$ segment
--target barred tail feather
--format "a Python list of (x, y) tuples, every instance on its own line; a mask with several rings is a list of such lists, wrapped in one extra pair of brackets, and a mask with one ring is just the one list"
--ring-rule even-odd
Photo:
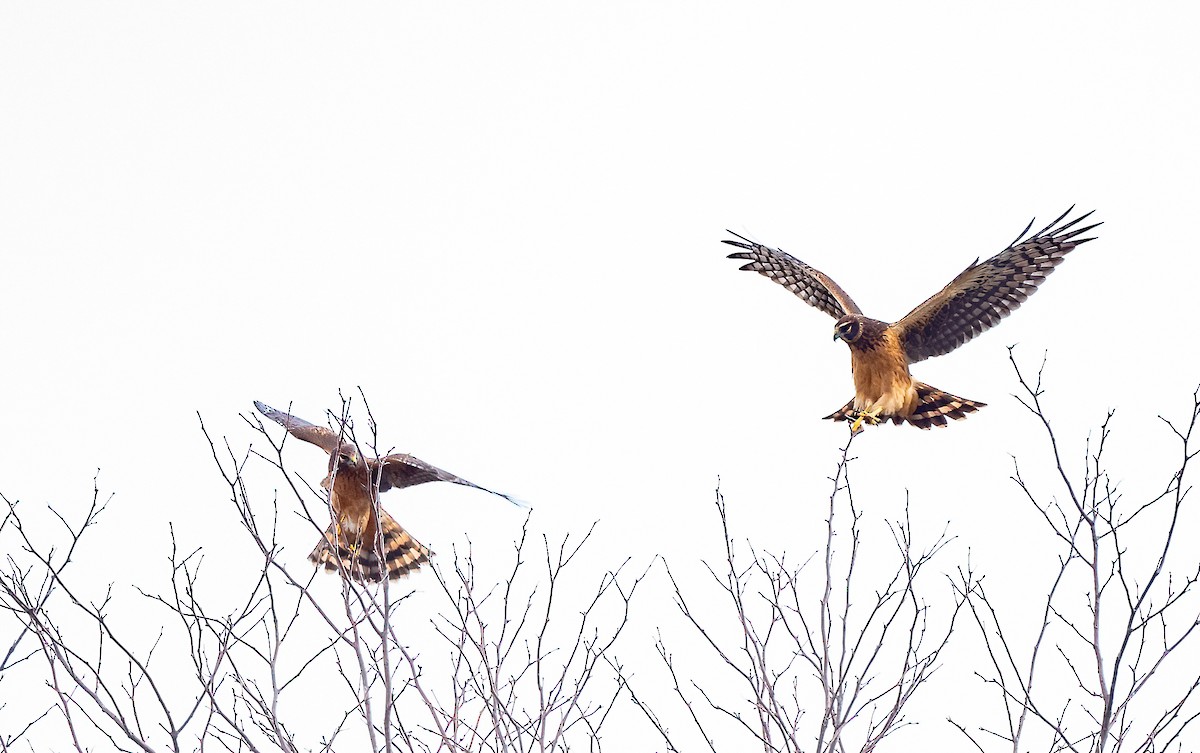
[(933, 426), (946, 426), (948, 417), (959, 421), (987, 404), (953, 395), (921, 382), (914, 382), (918, 397), (918, 402), (911, 415), (903, 418), (896, 417), (892, 419), (899, 424), (902, 419), (921, 429), (928, 429)]
[[(428, 548), (420, 544), (387, 513), (379, 510), (379, 528), (381, 532), (381, 540), (349, 543), (338, 537), (336, 528), (333, 522), (309, 556), (310, 562), (331, 572), (340, 571), (344, 577), (360, 582), (380, 582), (385, 576), (390, 579), (405, 577), (423, 563), (427, 562), (432, 553)], [(379, 546), (382, 542), (382, 557)]]
[(856, 417), (857, 413), (854, 407), (854, 398), (847, 402), (844, 406), (828, 416), (824, 417), (825, 420), (844, 421), (851, 421)]
[[(920, 382), (913, 382), (917, 394), (917, 403), (911, 415), (907, 416), (891, 415), (880, 415), (880, 421), (885, 421), (890, 418), (896, 425), (907, 422), (921, 429), (928, 429), (934, 426), (944, 426), (948, 424), (947, 418), (960, 420), (987, 404), (956, 396)], [(825, 418), (837, 421), (854, 421), (860, 413), (854, 407), (854, 399), (850, 399), (844, 406)]]

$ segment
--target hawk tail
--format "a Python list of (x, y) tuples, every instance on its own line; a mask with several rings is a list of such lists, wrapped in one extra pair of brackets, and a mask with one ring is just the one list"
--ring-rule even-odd
[(308, 557), (315, 566), (323, 566), (328, 572), (340, 571), (344, 577), (360, 582), (381, 582), (386, 575), (389, 580), (407, 576), (410, 571), (417, 570), (421, 564), (427, 562), (432, 553), (429, 549), (418, 542), (385, 511), (379, 510), (378, 522), (380, 535), (376, 541), (347, 542), (344, 536), (339, 539), (336, 525), (332, 522), (320, 541)]
[(946, 426), (948, 417), (959, 421), (987, 404), (953, 395), (921, 382), (913, 382), (919, 399), (911, 415), (902, 418), (898, 417), (892, 418), (897, 424), (904, 420), (921, 429), (928, 429), (934, 426)]
[(857, 414), (857, 410), (854, 407), (854, 397), (850, 401), (830, 415), (824, 417), (825, 420), (844, 421), (853, 421)]
[[(946, 426), (948, 417), (959, 421), (987, 404), (953, 395), (921, 382), (914, 381), (913, 385), (917, 393), (917, 402), (911, 414), (907, 416), (891, 415), (880, 415), (880, 421), (890, 418), (896, 424), (907, 422), (921, 429), (928, 429), (934, 426)], [(859, 412), (854, 406), (853, 398), (847, 404), (825, 418), (837, 421), (852, 421), (858, 418)]]

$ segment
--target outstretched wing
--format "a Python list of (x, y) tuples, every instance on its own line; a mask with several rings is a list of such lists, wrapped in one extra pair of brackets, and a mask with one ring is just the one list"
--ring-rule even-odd
[(270, 407), (259, 401), (255, 401), (254, 405), (261, 414), (283, 426), (290, 433), (297, 438), (320, 447), (330, 454), (339, 446), (337, 434), (327, 427), (317, 426), (289, 414)]
[(1089, 212), (1061, 225), (1074, 208), (1070, 208), (1047, 227), (1028, 236), (1032, 221), (1009, 247), (982, 263), (973, 263), (940, 291), (921, 304), (892, 326), (904, 349), (909, 363), (916, 363), (927, 358), (948, 353), (998, 323), (1031, 295), (1067, 254), (1079, 245), (1094, 238), (1077, 238), (1102, 223), (1071, 229), (1093, 213)]
[(749, 261), (739, 269), (757, 272), (787, 288), (804, 301), (837, 319), (847, 314), (862, 314), (861, 310), (848, 295), (828, 276), (783, 251), (752, 242), (732, 231), (728, 231), (740, 240), (724, 239), (723, 243), (747, 250), (730, 254), (729, 258)]
[(497, 492), (478, 485), (450, 473), (408, 454), (392, 454), (378, 460), (382, 465), (379, 490), (383, 492), (393, 488), (402, 488), (435, 481), (449, 482), (481, 490), (504, 498), (518, 506), (525, 506), (521, 501), (509, 495)]

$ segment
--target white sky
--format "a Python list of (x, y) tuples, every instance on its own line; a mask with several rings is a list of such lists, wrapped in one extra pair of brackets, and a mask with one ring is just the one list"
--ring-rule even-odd
[[(879, 542), (910, 492), (916, 529), (932, 539), (947, 522), (959, 541), (942, 565), (949, 571), (967, 554), (1009, 596), (1041, 592), (1029, 563), (1052, 542), (1008, 479), (1013, 453), (1044, 478), (1042, 434), (1016, 401), (1005, 346), (1015, 343), (1030, 370), (1049, 351), (1046, 400), (1072, 459), (1108, 408), (1115, 408), (1114, 471), (1132, 498), (1162, 484), (1176, 454), (1156, 416), (1183, 417), (1200, 374), (1194, 339), (1197, 257), (1191, 219), (1200, 196), (1198, 11), (1184, 4), (1008, 3), (1002, 9), (942, 1), (924, 4), (357, 4), (6, 4), (0, 7), (0, 306), (5, 386), (0, 404), (0, 491), (32, 508), (83, 509), (95, 474), (115, 498), (88, 556), (137, 611), (128, 583), (165, 584), (168, 522), (215, 561), (237, 526), (195, 417), (242, 450), (257, 437), (241, 419), (255, 398), (314, 421), (361, 385), (387, 445), (531, 502), (537, 531), (580, 533), (598, 518), (597, 568), (661, 554), (682, 567), (716, 555), (720, 542), (711, 500), (719, 476), (736, 533), (763, 549), (805, 555), (817, 546), (828, 482), (846, 426), (818, 420), (852, 396), (846, 347), (831, 341), (832, 320), (726, 258), (725, 227), (788, 251), (838, 279), (869, 315), (894, 321), (976, 258), (1000, 251), (1034, 215), (1044, 224), (1074, 203), (1106, 223), (1013, 318), (951, 355), (914, 366), (916, 378), (990, 406), (944, 431), (885, 426), (856, 441), (855, 493)], [(385, 504), (418, 538), (443, 552), (469, 534), (485, 556), (503, 557), (524, 516), (498, 500), (464, 488), (426, 486), (385, 496)], [(315, 483), (324, 471), (322, 453), (296, 443), (288, 459)], [(258, 464), (252, 486), (268, 502), (278, 481)], [(312, 543), (309, 529), (292, 522), (300, 536), (289, 550), (299, 566)], [(942, 694), (975, 687), (948, 674)], [(933, 712), (921, 733), (946, 725)]]

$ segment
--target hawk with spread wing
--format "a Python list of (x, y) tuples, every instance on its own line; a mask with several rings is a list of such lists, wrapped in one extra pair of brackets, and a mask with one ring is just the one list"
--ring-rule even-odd
[(471, 487), (502, 497), (519, 506), (520, 502), (514, 498), (485, 488), (431, 465), (408, 454), (393, 454), (378, 458), (364, 458), (355, 442), (326, 427), (315, 425), (257, 401), (253, 404), (261, 414), (283, 426), (292, 436), (323, 448), (329, 455), (328, 474), (321, 484), (328, 492), (334, 519), (308, 558), (316, 565), (358, 581), (379, 582), (385, 577), (395, 579), (406, 575), (428, 560), (432, 552), (416, 540), (379, 506), (377, 493), (435, 481), (443, 481)]
[(784, 252), (755, 243), (733, 232), (738, 239), (722, 241), (743, 250), (728, 256), (749, 262), (740, 269), (757, 272), (780, 284), (811, 305), (837, 319), (833, 338), (843, 340), (849, 347), (856, 396), (827, 419), (853, 421), (851, 430), (858, 431), (864, 420), (874, 424), (890, 418), (896, 424), (907, 422), (922, 429), (947, 425), (947, 418), (961, 419), (986, 404), (952, 395), (913, 379), (907, 366), (927, 358), (946, 354), (996, 324), (1026, 300), (1073, 248), (1094, 238), (1077, 237), (1102, 223), (1076, 228), (1091, 212), (1064, 223), (1074, 206), (1041, 231), (1030, 234), (1032, 221), (1010, 246), (981, 264), (978, 259), (938, 292), (893, 324), (866, 317), (852, 299), (828, 276)]

